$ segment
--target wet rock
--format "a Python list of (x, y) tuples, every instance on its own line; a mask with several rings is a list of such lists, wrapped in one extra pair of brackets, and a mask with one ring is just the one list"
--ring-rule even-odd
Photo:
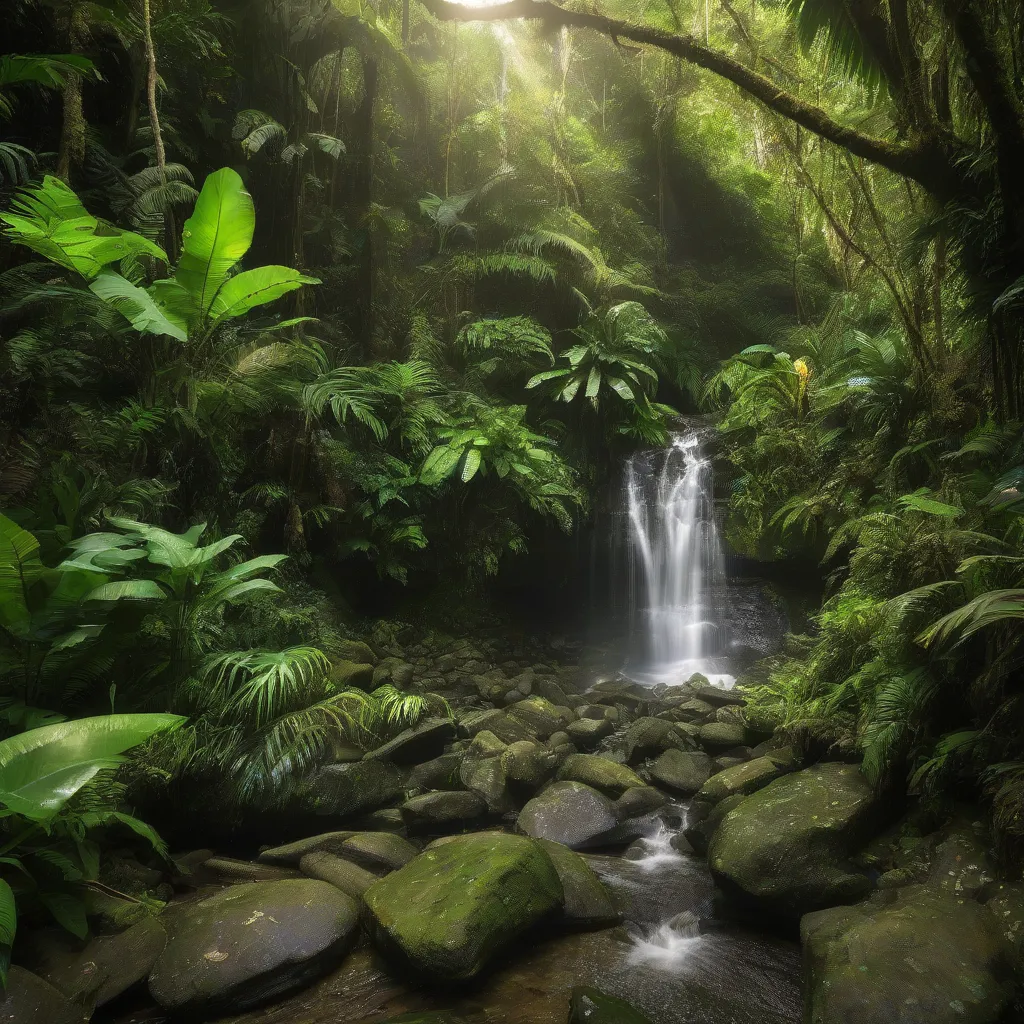
[(375, 942), (384, 953), (414, 972), (433, 981), (464, 981), (476, 976), (495, 954), (541, 920), (559, 911), (564, 893), (552, 861), (539, 844), (520, 836), (490, 834), (465, 837), (427, 850), (403, 868), (380, 880), (365, 893), (368, 927)]
[(832, 1024), (845, 1020), (861, 1024), (989, 1024), (1002, 1020), (1013, 993), (1005, 945), (986, 909), (974, 901), (961, 899), (930, 886), (916, 885), (878, 894), (855, 906), (833, 908), (806, 915), (801, 922), (807, 992), (808, 1024)]
[(91, 1015), (67, 999), (62, 992), (36, 975), (18, 966), (14, 966), (9, 969), (6, 991), (0, 993), (0, 1024), (85, 1024)]
[(531, 697), (520, 701), (508, 711), (509, 718), (525, 727), (534, 738), (545, 739), (554, 733), (565, 729), (574, 719), (572, 712), (568, 708), (558, 707), (540, 697)]
[(744, 726), (737, 722), (730, 723), (712, 722), (701, 727), (698, 740), (702, 747), (712, 753), (725, 751), (733, 747), (744, 745), (746, 738), (746, 730)]
[(327, 882), (351, 898), (358, 901), (369, 887), (377, 880), (378, 875), (346, 859), (327, 852), (307, 853), (300, 861), (299, 866), (302, 873), (308, 877)]
[(569, 706), (569, 696), (553, 677), (540, 676), (533, 682), (533, 692), (556, 706)]
[(737, 764), (710, 777), (697, 794), (700, 800), (716, 803), (732, 795), (749, 795), (766, 786), (775, 779), (786, 773), (786, 769), (768, 756)]
[(540, 844), (553, 863), (563, 888), (563, 920), (568, 924), (578, 927), (600, 927), (618, 923), (620, 917), (605, 886), (583, 858), (560, 843), (541, 839)]
[(405, 730), (393, 739), (365, 755), (366, 760), (382, 760), (401, 765), (414, 765), (441, 755), (447, 743), (455, 739), (455, 724), (449, 720), (444, 718), (432, 718), (424, 720)]
[(362, 641), (348, 639), (340, 642), (337, 649), (340, 657), (358, 664), (368, 664), (374, 667), (379, 659), (371, 647)]
[(599, 719), (589, 718), (581, 718), (569, 724), (566, 728), (566, 733), (571, 740), (583, 749), (593, 749), (604, 738), (610, 735), (614, 730), (614, 724), (603, 717)]
[(439, 791), (415, 797), (403, 804), (401, 810), (410, 824), (418, 826), (441, 825), (472, 820), (485, 816), (488, 810), (487, 802), (475, 793), (462, 791)]
[(411, 771), (409, 777), (409, 788), (433, 790), (448, 790), (461, 788), (461, 781), (459, 771), (464, 756), (462, 752), (454, 751), (417, 765)]
[(358, 817), (350, 823), (360, 831), (385, 831), (395, 833), (400, 833), (404, 830), (405, 826), (400, 810), (396, 807), (380, 809)]
[(742, 706), (746, 704), (746, 697), (739, 691), (735, 689), (728, 690), (705, 682), (704, 684), (691, 685), (694, 697), (715, 707)]
[(691, 805), (691, 810), (684, 836), (686, 840), (696, 852), (702, 855), (707, 853), (713, 835), (725, 817), (745, 799), (744, 795), (736, 794), (713, 805), (696, 799)]
[(258, 863), (223, 857), (211, 857), (204, 861), (197, 873), (199, 877), (207, 881), (215, 881), (223, 883), (230, 883), (246, 881), (270, 881), (294, 876), (294, 872), (289, 868), (281, 867), (264, 862)]
[(574, 754), (565, 759), (558, 771), (557, 778), (561, 781), (574, 781), (586, 784), (612, 797), (618, 797), (629, 788), (645, 786), (644, 782), (630, 768), (600, 756), (589, 754)]
[(973, 898), (989, 883), (993, 881), (995, 875), (985, 840), (965, 828), (954, 832), (936, 847), (932, 864), (927, 881), (954, 895)]
[(555, 769), (557, 759), (554, 753), (539, 743), (532, 741), (520, 741), (511, 745), (501, 754), (502, 766), (508, 786), (521, 794), (531, 794), (537, 791), (551, 776)]
[[(164, 927), (156, 917), (149, 917), (118, 934), (92, 937), (82, 950), (61, 958), (40, 972), (43, 978), (70, 999), (79, 1004), (103, 1005), (147, 978), (167, 939)], [(0, 1020), (4, 1019), (0, 1008)]]
[(210, 898), (177, 911), (168, 941), (149, 978), (150, 994), (164, 1010), (199, 1017), (221, 1011), (239, 1012), (267, 1002), (304, 986), (336, 965), (355, 941), (358, 924), (357, 903), (329, 883), (309, 878), (235, 885)]
[(714, 714), (715, 708), (707, 702), (694, 698), (676, 704), (658, 717), (665, 717), (673, 721), (696, 722), (703, 722), (708, 719)]
[(474, 712), (459, 719), (459, 733), (471, 738), (483, 731), (489, 732), (506, 744), (534, 738), (529, 729), (519, 722), (512, 720), (507, 712), (497, 709)]
[(516, 805), (509, 791), (502, 756), (508, 748), (497, 736), (486, 730), (478, 733), (465, 753), (460, 769), (460, 778), (465, 789), (482, 798), (490, 811), (497, 814), (510, 813)]
[(679, 731), (672, 722), (652, 717), (642, 717), (633, 722), (626, 731), (624, 743), (627, 760), (632, 764), (649, 757), (656, 757), (668, 749), (683, 749), (690, 745), (688, 738)]
[(519, 814), (517, 827), (529, 836), (549, 839), (575, 849), (599, 843), (601, 838), (616, 826), (617, 820), (612, 803), (595, 789), (578, 782), (556, 782), (528, 802)]
[(299, 786), (298, 803), (316, 815), (343, 818), (364, 811), (374, 810), (393, 802), (403, 795), (403, 778), (399, 770), (389, 762), (378, 760), (364, 761), (347, 764), (331, 764), (316, 770)]
[(1024, 884), (1016, 883), (992, 883), (984, 889), (978, 898), (992, 915), (995, 925), (1007, 946), (1018, 978), (1024, 970)]
[(877, 799), (858, 767), (846, 764), (825, 763), (780, 778), (748, 797), (726, 815), (711, 838), (708, 852), (709, 866), (720, 885), (785, 915), (796, 915), (858, 899), (872, 889), (870, 880), (847, 865), (850, 855), (866, 839), (876, 819)]
[(665, 805), (666, 801), (665, 795), (655, 788), (650, 786), (642, 786), (627, 789), (614, 803), (614, 810), (617, 818), (622, 821), (649, 814)]
[(353, 689), (369, 690), (373, 688), (375, 666), (367, 662), (363, 663), (344, 659), (340, 659), (332, 663), (330, 673), (330, 680), (338, 690)]
[(667, 750), (649, 767), (649, 774), (654, 781), (684, 795), (691, 795), (697, 792), (711, 776), (712, 766), (710, 757), (702, 751)]
[(648, 1018), (621, 999), (607, 995), (592, 987), (579, 986), (571, 990), (569, 1024), (651, 1024)]
[(339, 845), (339, 847), (331, 852), (372, 872), (381, 873), (400, 868), (419, 853), (418, 849), (405, 839), (390, 832), (379, 832), (367, 831), (355, 833)]

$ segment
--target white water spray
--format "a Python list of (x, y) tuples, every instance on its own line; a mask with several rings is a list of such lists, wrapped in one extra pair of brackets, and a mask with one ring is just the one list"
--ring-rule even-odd
[(649, 453), (631, 458), (627, 463), (625, 485), (631, 544), (636, 558), (642, 583), (632, 603), (641, 620), (642, 655), (631, 659), (641, 671), (629, 673), (642, 681), (681, 682), (697, 671), (720, 685), (731, 685), (733, 678), (722, 671), (721, 659), (727, 644), (723, 604), (724, 582), (723, 556), (714, 519), (712, 466), (703, 455), (697, 432), (675, 435), (670, 446), (655, 460)]

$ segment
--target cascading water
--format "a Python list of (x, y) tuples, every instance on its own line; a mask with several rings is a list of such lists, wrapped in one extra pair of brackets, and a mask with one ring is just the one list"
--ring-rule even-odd
[(722, 664), (727, 645), (724, 603), (725, 582), (722, 551), (714, 519), (713, 473), (710, 461), (704, 457), (697, 430), (674, 435), (670, 446), (660, 452), (638, 454), (629, 459), (625, 468), (625, 489), (632, 568), (630, 575), (633, 645), (628, 666), (629, 675), (643, 682), (681, 682), (697, 671), (720, 685), (730, 686), (733, 680)]

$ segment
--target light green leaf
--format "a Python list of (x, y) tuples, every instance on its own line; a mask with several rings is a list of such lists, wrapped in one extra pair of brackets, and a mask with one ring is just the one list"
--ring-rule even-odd
[(11, 953), (17, 929), (17, 909), (13, 891), (6, 881), (0, 878), (0, 986), (6, 989), (7, 973), (10, 965)]
[(187, 338), (185, 322), (179, 320), (168, 310), (160, 307), (149, 292), (129, 282), (119, 274), (109, 269), (103, 269), (89, 285), (90, 290), (102, 300), (115, 308), (142, 334), (166, 335), (184, 342)]
[(320, 283), (319, 279), (302, 275), (299, 271), (287, 267), (270, 265), (244, 271), (228, 279), (220, 289), (210, 309), (210, 315), (216, 320), (235, 318), (258, 306), (270, 303), (305, 284), (314, 285)]
[(237, 172), (229, 168), (223, 168), (207, 176), (192, 215), (185, 223), (182, 238), (183, 250), (174, 279), (191, 294), (201, 315), (207, 314), (230, 271), (242, 258), (250, 248), (255, 227), (255, 215), (253, 203)]
[(110, 582), (99, 586), (88, 593), (86, 600), (94, 601), (149, 600), (162, 600), (167, 596), (164, 591), (154, 580), (128, 580)]
[(462, 465), (461, 478), (464, 483), (470, 481), (480, 468), (482, 460), (481, 453), (477, 447), (471, 447), (466, 450)]

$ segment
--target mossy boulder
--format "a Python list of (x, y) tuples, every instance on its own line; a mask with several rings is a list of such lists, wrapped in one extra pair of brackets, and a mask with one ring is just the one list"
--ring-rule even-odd
[(418, 849), (407, 840), (393, 833), (387, 832), (366, 831), (355, 833), (344, 841), (334, 853), (368, 870), (379, 874), (400, 868), (418, 854)]
[(465, 753), (461, 751), (452, 751), (415, 766), (411, 769), (408, 782), (411, 788), (430, 790), (454, 790), (462, 787), (459, 771)]
[(732, 748), (742, 746), (746, 742), (747, 732), (743, 724), (739, 722), (723, 722), (713, 721), (701, 727), (698, 737), (698, 741), (703, 748), (713, 753), (726, 751)]
[(509, 791), (503, 755), (509, 748), (501, 739), (487, 729), (477, 733), (464, 755), (460, 768), (460, 779), (466, 790), (478, 796), (492, 813), (501, 814), (513, 811), (517, 805)]
[(512, 719), (507, 712), (497, 709), (482, 711), (474, 711), (460, 717), (458, 721), (458, 727), (460, 735), (472, 738), (477, 736), (480, 732), (487, 731), (506, 744), (534, 738), (529, 728), (519, 722)]
[(856, 900), (872, 889), (871, 881), (848, 865), (849, 855), (867, 839), (876, 821), (878, 802), (872, 789), (856, 765), (825, 763), (776, 779), (763, 789), (745, 798), (727, 814), (715, 830), (708, 849), (708, 860), (712, 873), (724, 888), (789, 917)]
[(301, 839), (288, 844), (263, 850), (258, 856), (258, 860), (264, 863), (297, 866), (306, 853), (319, 852), (326, 852), (338, 854), (347, 840), (358, 833), (354, 831), (335, 831)]
[(661, 754), (650, 767), (649, 772), (653, 781), (671, 790), (688, 796), (697, 792), (711, 776), (712, 770), (711, 758), (703, 751), (686, 751), (671, 749)]
[(645, 785), (642, 779), (628, 767), (606, 758), (590, 754), (573, 754), (566, 758), (559, 769), (557, 775), (558, 780), (581, 782), (613, 797), (618, 797), (628, 789)]
[(410, 825), (424, 827), (435, 825), (445, 825), (477, 819), (486, 815), (488, 810), (486, 802), (477, 794), (463, 791), (439, 791), (414, 797), (404, 803), (401, 808), (404, 817)]
[(236, 885), (198, 903), (181, 908), (168, 918), (169, 938), (149, 977), (150, 994), (165, 1011), (196, 1018), (220, 1012), (236, 1013), (270, 1001), (302, 987), (337, 965), (357, 938), (359, 912), (356, 902), (332, 885), (316, 879), (304, 878)]
[(616, 826), (618, 821), (612, 802), (595, 789), (579, 782), (563, 781), (551, 785), (527, 803), (518, 816), (517, 823), (519, 830), (532, 837), (550, 839), (574, 850), (600, 844), (602, 838)]
[(538, 841), (552, 861), (563, 888), (563, 920), (567, 925), (584, 928), (608, 926), (619, 922), (620, 916), (606, 888), (584, 858), (559, 843), (543, 839)]
[(322, 817), (345, 818), (364, 811), (375, 810), (398, 800), (403, 794), (403, 777), (399, 769), (389, 762), (381, 760), (364, 760), (354, 763), (325, 765), (314, 772), (300, 786), (297, 795), (297, 805), (313, 814)]
[(564, 729), (575, 719), (571, 710), (565, 707), (559, 707), (539, 696), (535, 696), (518, 701), (508, 711), (509, 718), (529, 731), (532, 737), (543, 740), (554, 733)]
[(502, 949), (547, 916), (556, 913), (563, 903), (563, 889), (552, 861), (539, 844), (522, 836), (487, 834), (467, 837), (432, 847), (399, 870), (378, 881), (365, 893), (366, 921), (375, 942), (384, 953), (426, 980), (456, 982), (472, 979)]
[(339, 659), (332, 663), (330, 671), (330, 680), (338, 690), (353, 689), (369, 690), (373, 688), (375, 670), (373, 663), (356, 661), (345, 659)]
[(568, 1024), (651, 1024), (650, 1020), (624, 1000), (605, 994), (594, 988), (587, 986), (579, 986), (572, 990), (570, 998), (570, 1012)]
[(622, 793), (614, 803), (614, 811), (619, 821), (624, 821), (649, 814), (665, 805), (667, 801), (664, 793), (652, 786), (631, 787)]
[(641, 717), (632, 723), (626, 731), (625, 744), (627, 760), (632, 764), (649, 757), (656, 757), (668, 749), (684, 749), (693, 745), (689, 737), (675, 727), (675, 723), (654, 717)]
[(879, 893), (857, 906), (837, 907), (806, 915), (801, 922), (806, 984), (807, 1024), (831, 1024), (848, 1021), (860, 1024), (994, 1024), (1002, 1019), (1013, 993), (1007, 950), (990, 913), (975, 901), (958, 898), (932, 886), (916, 885)]
[(503, 769), (508, 785), (520, 795), (533, 794), (551, 777), (557, 762), (557, 758), (553, 751), (535, 741), (526, 740), (510, 744), (501, 755)]
[(766, 756), (735, 765), (710, 777), (699, 790), (698, 798), (715, 804), (731, 795), (749, 795), (763, 788), (786, 773), (787, 769), (771, 758)]
[(415, 765), (432, 759), (443, 754), (446, 745), (455, 739), (456, 728), (453, 722), (445, 718), (428, 718), (405, 730), (391, 740), (365, 755), (365, 759), (389, 761), (398, 765)]
[(581, 718), (569, 724), (565, 730), (570, 739), (584, 749), (592, 749), (604, 738), (610, 735), (615, 730), (612, 722), (603, 717), (599, 719), (589, 718)]

